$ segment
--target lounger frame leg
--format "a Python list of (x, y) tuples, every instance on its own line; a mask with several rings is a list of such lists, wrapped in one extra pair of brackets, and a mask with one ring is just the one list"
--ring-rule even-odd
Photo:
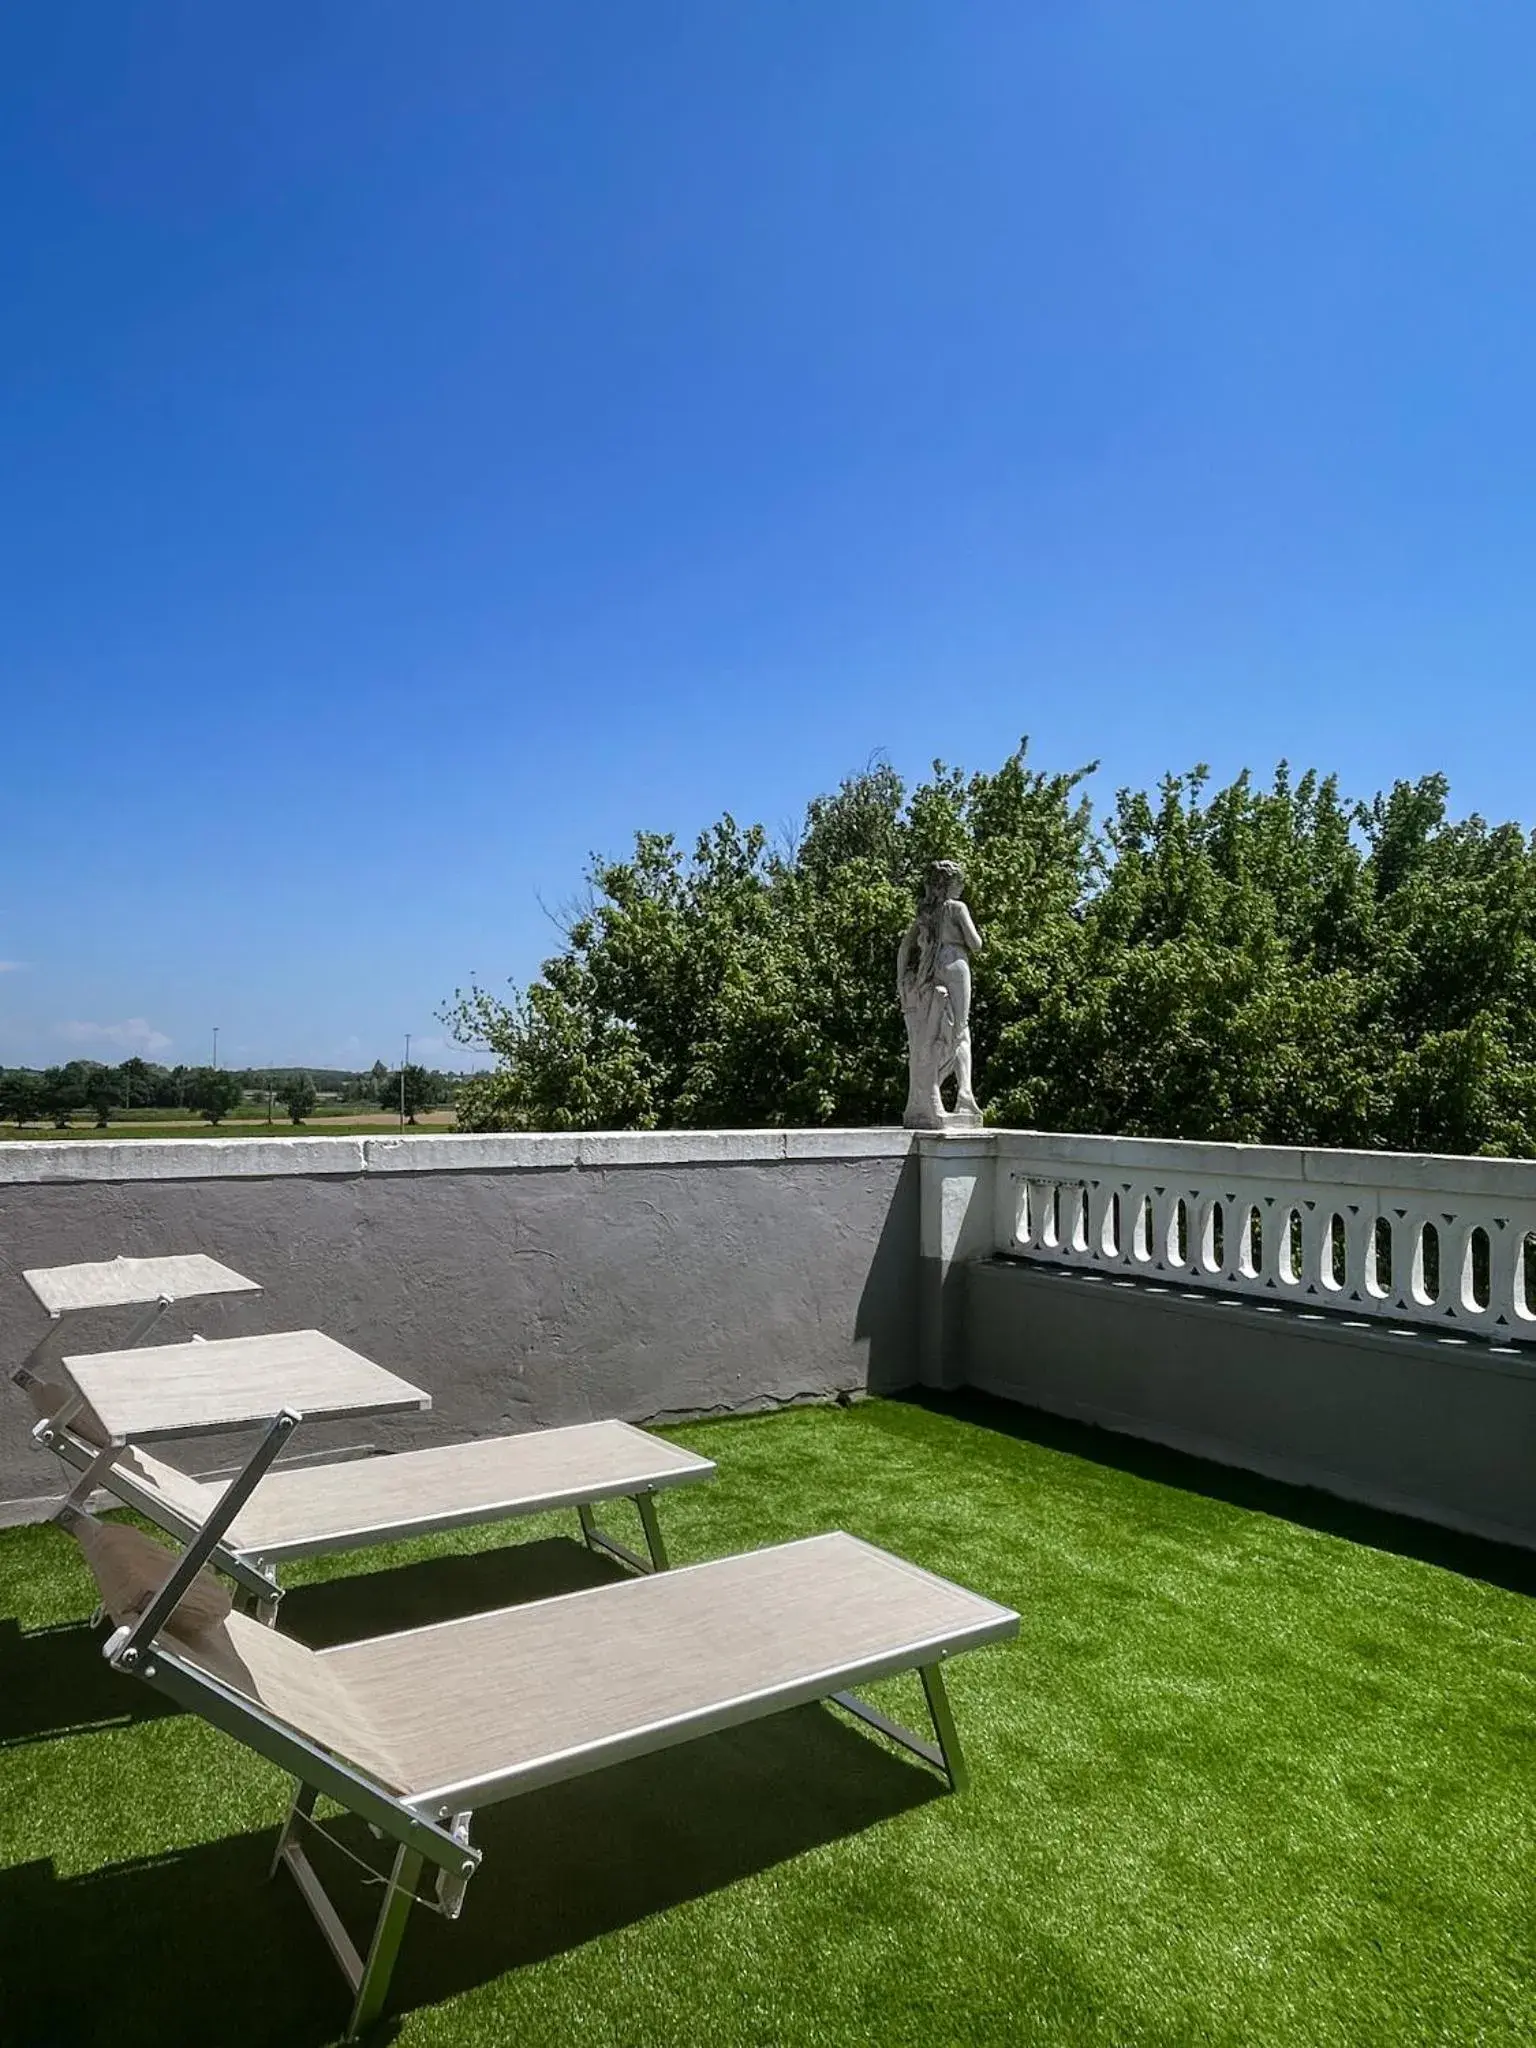
[(365, 1965), (302, 1845), (293, 1832), (295, 1819), (311, 1814), (317, 1797), (314, 1787), (299, 1785), (274, 1856), (273, 1873), (285, 1865), (311, 1912), (320, 1932), (356, 1999), (363, 1981)]
[(271, 1875), (286, 1864), (355, 1998), (345, 2037), (351, 2041), (382, 2013), (423, 1861), (421, 1853), (402, 1843), (397, 1849), (366, 1960), (359, 1954), (296, 1833), (297, 1822), (311, 1818), (318, 1796), (316, 1788), (299, 1780), (273, 1856)]
[(269, 1877), (275, 1877), (285, 1860), (289, 1844), (294, 1837), (297, 1823), (311, 1818), (318, 1798), (318, 1789), (303, 1780), (296, 1780), (294, 1792), (277, 1842), (269, 1869)]
[(968, 1786), (969, 1774), (938, 1662), (919, 1668), (936, 1742), (927, 1741), (847, 1690), (831, 1694), (831, 1701), (944, 1775), (953, 1793), (962, 1793)]
[(953, 1793), (960, 1794), (968, 1789), (970, 1776), (939, 1663), (922, 1666), (920, 1672), (930, 1716), (944, 1760), (944, 1766)]
[(579, 1504), (577, 1510), (583, 1537), (589, 1549), (608, 1554), (642, 1574), (667, 1570), (669, 1562), (656, 1511), (654, 1494), (648, 1490), (630, 1497), (639, 1514), (650, 1554), (649, 1561), (629, 1546), (599, 1528), (591, 1504)]
[(669, 1569), (669, 1558), (659, 1524), (654, 1493), (648, 1491), (634, 1496), (634, 1502), (644, 1530), (653, 1570), (659, 1572)]
[(383, 1903), (356, 1989), (356, 1998), (345, 2039), (356, 2039), (382, 2012), (397, 1955), (402, 1941), (423, 1859), (420, 1853), (402, 1844), (397, 1852)]

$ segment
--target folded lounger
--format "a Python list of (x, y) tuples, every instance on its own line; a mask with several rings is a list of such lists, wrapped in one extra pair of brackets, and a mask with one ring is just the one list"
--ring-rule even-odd
[[(412, 1535), (574, 1506), (586, 1542), (637, 1570), (666, 1569), (667, 1557), (654, 1502), (658, 1491), (714, 1477), (714, 1463), (621, 1422), (610, 1420), (453, 1445), (273, 1471), (229, 1526), (208, 1561), (234, 1578), (265, 1620), (275, 1619), (278, 1565), (285, 1559), (382, 1543)], [(260, 1412), (261, 1387), (298, 1367), (374, 1368), (316, 1332), (293, 1332), (65, 1360), (126, 1393), (143, 1381), (150, 1405), (171, 1413), (161, 1387), (177, 1387), (175, 1434), (198, 1434), (199, 1420), (238, 1382), (246, 1390), (217, 1417)], [(224, 1490), (197, 1481), (134, 1442), (111, 1454), (112, 1434), (72, 1388), (17, 1376), (43, 1415), (33, 1436), (75, 1470), (183, 1542), (204, 1523)], [(619, 1497), (634, 1501), (646, 1539), (648, 1560), (598, 1526), (593, 1506)], [(187, 1360), (218, 1368), (192, 1380)]]
[[(841, 1532), (317, 1652), (231, 1609), (228, 1593), (198, 1566), (217, 1541), (218, 1523), (251, 1474), (248, 1466), (179, 1560), (130, 1527), (102, 1525), (68, 1509), (117, 1628), (104, 1652), (116, 1668), (134, 1673), (293, 1774), (297, 1788), (273, 1858), (292, 1872), (354, 1993), (348, 2039), (379, 2015), (424, 1861), (436, 1868), (436, 1908), (454, 1918), (481, 1856), (468, 1837), (474, 1811), (523, 1792), (815, 1700), (832, 1699), (942, 1772), (953, 1790), (963, 1790), (964, 1766), (939, 1668), (949, 1655), (1015, 1635), (1017, 1615)], [(366, 1959), (355, 1949), (305, 1852), (301, 1837), (324, 1793), (397, 1844)], [(925, 1741), (854, 1697), (848, 1688), (915, 1668), (923, 1681), (937, 1742)]]

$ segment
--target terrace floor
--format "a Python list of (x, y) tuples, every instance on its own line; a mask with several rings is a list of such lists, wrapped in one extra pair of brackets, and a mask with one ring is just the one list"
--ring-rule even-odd
[[(930, 2044), (1524, 2044), (1536, 2037), (1536, 1888), (1531, 1847), (1536, 1767), (1536, 1663), (1529, 1598), (1534, 1562), (966, 1397), (939, 1406), (887, 1401), (687, 1427), (671, 1433), (719, 1460), (719, 1482), (663, 1502), (677, 1562), (841, 1524), (1020, 1609), (1019, 1641), (956, 1661), (948, 1678), (975, 1785), (963, 1799), (829, 1709), (811, 1708), (509, 1803), (476, 1826), (486, 1857), (457, 1926), (414, 1915), (394, 1983), (400, 2042), (474, 2048)], [(336, 2038), (347, 2011), (342, 1983), (290, 1882), (263, 1883), (286, 1788), (274, 1769), (104, 1668), (82, 1619), (93, 1599), (71, 1543), (49, 1528), (0, 1535), (0, 2034), (9, 2048), (93, 2043), (313, 2047)], [(285, 1625), (317, 1644), (561, 1589), (607, 1575), (562, 1522), (429, 1540), (291, 1571)]]

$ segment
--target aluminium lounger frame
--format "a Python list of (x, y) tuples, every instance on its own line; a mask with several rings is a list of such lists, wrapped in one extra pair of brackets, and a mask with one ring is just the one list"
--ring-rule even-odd
[[(290, 1773), (296, 1786), (270, 1868), (289, 1868), (355, 1998), (345, 2037), (352, 2040), (381, 2015), (412, 1903), (422, 1903), (453, 1919), (482, 1855), (468, 1840), (473, 1811), (526, 1791), (816, 1700), (832, 1701), (939, 1773), (958, 1794), (969, 1779), (940, 1668), (955, 1642), (920, 1639), (841, 1668), (744, 1695), (701, 1712), (636, 1726), (617, 1739), (416, 1795), (394, 1793), (364, 1770), (330, 1752), (197, 1663), (160, 1635), (218, 1546), (224, 1531), (301, 1418), (288, 1410), (276, 1416), (260, 1443), (137, 1619), (115, 1629), (102, 1652), (115, 1669), (136, 1675)], [(323, 1795), (343, 1806), (397, 1846), (366, 1955), (360, 1955), (297, 1836)], [(849, 1688), (915, 1670), (921, 1678), (936, 1740), (929, 1742), (855, 1697)], [(436, 1901), (419, 1897), (416, 1888), (425, 1863), (436, 1867)]]

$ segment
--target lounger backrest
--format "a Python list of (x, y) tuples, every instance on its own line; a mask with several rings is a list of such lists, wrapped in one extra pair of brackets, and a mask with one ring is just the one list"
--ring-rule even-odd
[[(368, 1720), (324, 1658), (297, 1641), (232, 1610), (231, 1595), (206, 1569), (181, 1601), (158, 1646), (242, 1696), (287, 1730), (354, 1764), (392, 1789), (403, 1784), (402, 1774)], [(176, 1560), (170, 1550), (128, 1525), (98, 1523), (78, 1513), (66, 1521), (87, 1556), (105, 1608), (118, 1625), (129, 1625), (143, 1613)]]
[(135, 1446), (131, 1446), (116, 1459), (113, 1473), (133, 1482), (144, 1493), (159, 1501), (174, 1515), (194, 1527), (201, 1526), (218, 1497), (217, 1489), (205, 1486), (184, 1473)]
[[(69, 1508), (59, 1518), (81, 1546), (96, 1582), (102, 1606), (118, 1626), (131, 1625), (144, 1613), (176, 1562), (174, 1554), (139, 1530), (125, 1524), (98, 1522), (83, 1512)], [(202, 1570), (178, 1605), (173, 1620), (178, 1637), (216, 1627), (231, 1613), (232, 1597), (210, 1572)]]

